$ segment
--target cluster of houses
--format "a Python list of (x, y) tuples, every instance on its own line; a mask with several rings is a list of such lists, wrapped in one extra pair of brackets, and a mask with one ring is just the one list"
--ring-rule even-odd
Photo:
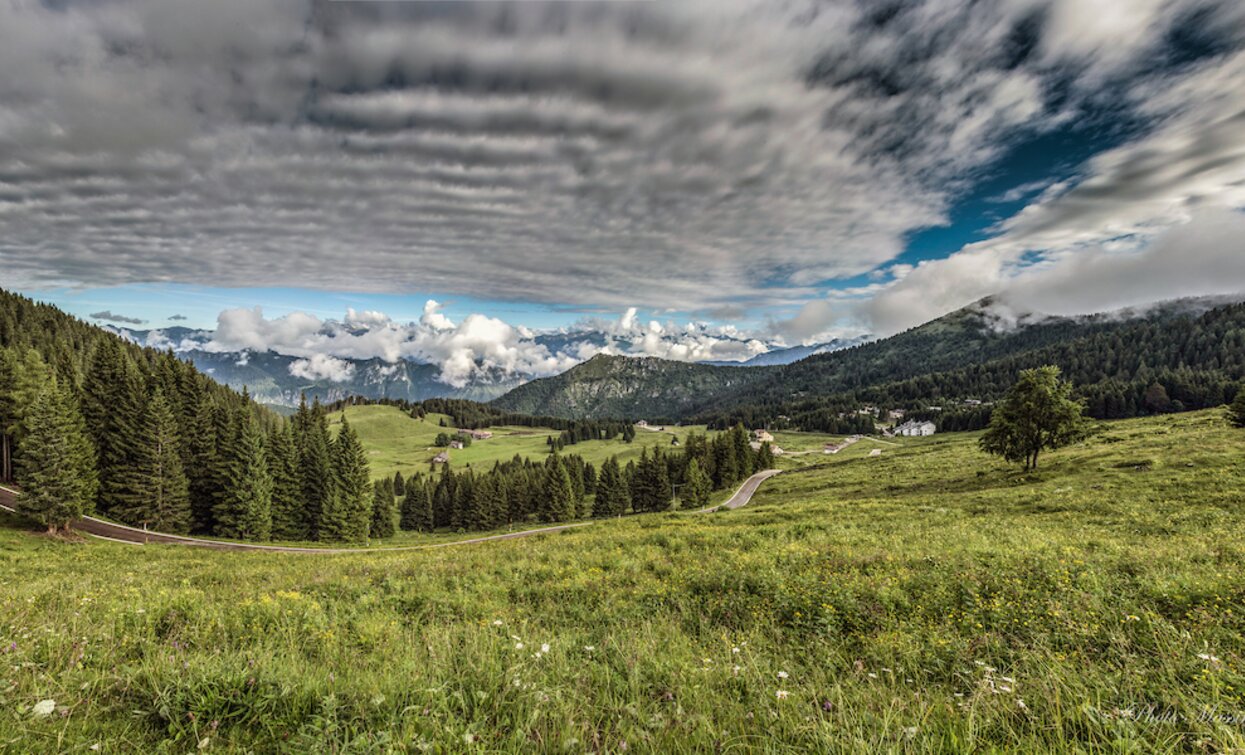
[(930, 421), (919, 421), (912, 420), (899, 425), (892, 430), (889, 434), (898, 436), (909, 437), (920, 437), (931, 436), (936, 433), (936, 425)]
[[(449, 442), (448, 449), (440, 452), (432, 460), (432, 464), (446, 464), (450, 462), (449, 450), (458, 449), (462, 449), (466, 446), (462, 440), (455, 438)], [(480, 441), (489, 439), (493, 437), (493, 432), (485, 430), (463, 429), (457, 431), (457, 435), (461, 435), (469, 436), (474, 441)]]

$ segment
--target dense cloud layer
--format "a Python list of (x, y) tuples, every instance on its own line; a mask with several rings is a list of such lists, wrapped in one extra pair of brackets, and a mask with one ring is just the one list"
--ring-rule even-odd
[[(695, 0), (672, 3), (338, 3), (291, 0), (120, 0), (111, 2), (13, 0), (0, 6), (0, 261), (10, 286), (178, 281), (235, 286), (274, 284), (372, 291), (436, 291), (598, 308), (636, 305), (692, 311), (813, 302), (777, 332), (808, 340), (857, 318), (860, 327), (884, 332), (963, 303), (992, 270), (1050, 261), (1124, 237), (1135, 246), (1203, 205), (1242, 206), (1241, 56), (1242, 5), (1228, 0), (1005, 0), (999, 3)], [(1105, 98), (1154, 125), (1149, 137), (1096, 160), (1083, 179), (1057, 188), (999, 227), (999, 240), (855, 293), (880, 296), (874, 306), (822, 304), (825, 282), (870, 272), (896, 258), (911, 231), (945, 221), (949, 207), (1012, 139), (1065, 125)], [(1159, 66), (1175, 31), (1192, 23), (1216, 56)], [(463, 348), (487, 349), (512, 337), (484, 316), (451, 329)], [(308, 325), (290, 321), (261, 326), (277, 339)]]
[(205, 344), (191, 338), (179, 344), (168, 343), (157, 334), (148, 336), (149, 345), (187, 350), (200, 348), (213, 352), (271, 351), (301, 358), (290, 365), (291, 374), (308, 379), (349, 380), (355, 368), (344, 359), (381, 359), (391, 362), (407, 359), (440, 366), (440, 381), (460, 388), (478, 376), (498, 375), (528, 377), (553, 375), (597, 354), (652, 356), (690, 361), (722, 360), (735, 362), (769, 350), (770, 345), (742, 335), (730, 327), (638, 321), (635, 309), (630, 309), (616, 321), (586, 320), (566, 331), (540, 334), (481, 314), (470, 314), (457, 324), (448, 318), (436, 301), (429, 301), (419, 322), (396, 323), (381, 312), (348, 310), (342, 320), (324, 320), (301, 311), (269, 320), (259, 308), (221, 311), (215, 331)]

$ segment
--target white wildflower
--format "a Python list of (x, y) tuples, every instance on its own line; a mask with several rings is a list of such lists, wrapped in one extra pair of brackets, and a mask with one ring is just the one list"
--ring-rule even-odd
[(776, 691), (776, 698), (779, 700), (786, 700), (789, 694), (788, 691), (780, 689)]
[(591, 645), (586, 645), (583, 649), (587, 652), (591, 653), (595, 651), (595, 646)]
[(550, 646), (547, 642), (541, 645), (541, 653), (546, 654), (550, 652)]
[(503, 621), (499, 619), (497, 619), (493, 621), (493, 625), (499, 627), (503, 625)]
[(521, 642), (516, 642), (514, 646), (516, 650), (521, 650), (524, 648), (524, 644)]
[(778, 679), (786, 679), (790, 676), (789, 675), (786, 671), (779, 671), (777, 675)]

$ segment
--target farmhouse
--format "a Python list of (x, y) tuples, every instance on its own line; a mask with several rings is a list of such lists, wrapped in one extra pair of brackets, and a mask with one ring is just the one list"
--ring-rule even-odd
[(766, 442), (773, 443), (774, 439), (771, 433), (762, 429), (753, 431), (754, 440), (761, 444)]
[(471, 437), (475, 440), (485, 440), (489, 439), (493, 436), (493, 432), (482, 430), (469, 429), (461, 431), (461, 432)]
[(454, 449), (464, 449), (464, 443), (460, 440), (452, 440), (449, 444), (449, 448)]
[(911, 437), (920, 437), (933, 435), (936, 431), (936, 427), (934, 423), (929, 421), (919, 422), (913, 420), (898, 426), (895, 430), (896, 435)]

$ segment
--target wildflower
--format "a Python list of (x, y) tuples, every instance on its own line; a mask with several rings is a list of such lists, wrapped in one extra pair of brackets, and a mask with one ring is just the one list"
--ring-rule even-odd
[(867, 676), (872, 679), (877, 679), (878, 677), (877, 673), (869, 672)]
[(521, 650), (524, 648), (524, 644), (521, 642), (516, 642), (514, 646), (516, 650)]
[(583, 649), (587, 652), (591, 653), (595, 651), (595, 646), (591, 645), (586, 645)]
[(778, 700), (786, 700), (789, 694), (788, 691), (780, 689), (776, 691), (776, 696)]
[(1218, 663), (1220, 659), (1213, 655), (1204, 653), (1200, 653), (1202, 654), (1198, 654), (1198, 658), (1205, 661), (1212, 663)]
[(786, 679), (790, 676), (789, 675), (786, 671), (779, 671), (777, 675), (778, 679)]
[(918, 732), (918, 727), (914, 726), (909, 727), (905, 727), (903, 731), (906, 737), (910, 739), (915, 737)]
[(738, 676), (742, 668), (738, 665), (734, 665), (732, 669), (732, 672), (734, 676)]
[(499, 627), (503, 625), (503, 621), (499, 619), (497, 619), (493, 621), (493, 625)]
[(1017, 705), (1019, 709), (1023, 710), (1027, 710), (1027, 706), (1023, 700), (1024, 699), (1017, 698)]
[(733, 647), (732, 650), (732, 654), (739, 654), (741, 651), (739, 647)]
[(472, 733), (465, 733), (462, 738), (465, 744), (470, 745), (474, 743), (477, 739), (476, 735)]
[(1135, 615), (1125, 615), (1125, 621), (1130, 622), (1135, 622), (1140, 621), (1140, 617)]
[(541, 645), (541, 653), (546, 654), (550, 652), (550, 646), (547, 642)]
[(38, 718), (46, 717), (52, 714), (55, 710), (56, 704), (53, 699), (44, 699), (35, 704), (32, 709), (32, 715)]

